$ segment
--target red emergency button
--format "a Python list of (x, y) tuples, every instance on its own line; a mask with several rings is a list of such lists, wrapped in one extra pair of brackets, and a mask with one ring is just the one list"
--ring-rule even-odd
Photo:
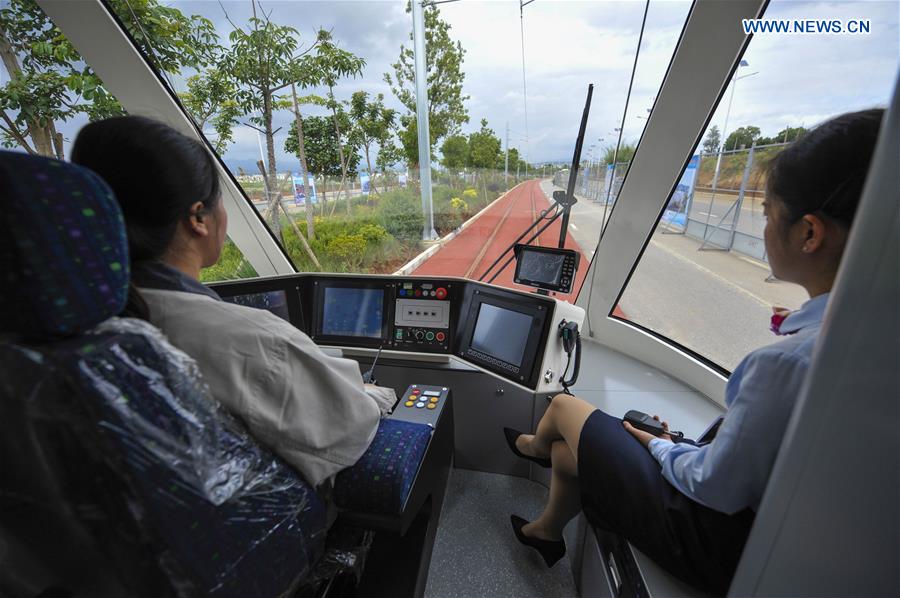
[(442, 332), (438, 332), (435, 336), (435, 337), (438, 342), (442, 342), (444, 341), (446, 337), (444, 333)]
[(447, 296), (447, 291), (445, 288), (441, 287), (437, 289), (436, 288), (435, 294), (436, 298), (441, 300), (446, 298)]

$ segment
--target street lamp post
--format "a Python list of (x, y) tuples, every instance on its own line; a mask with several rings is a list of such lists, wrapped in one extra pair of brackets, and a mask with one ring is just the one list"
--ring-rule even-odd
[(428, 112), (428, 96), (426, 74), (426, 63), (424, 17), (424, 8), (422, 0), (411, 0), (412, 7), (414, 42), (414, 57), (416, 78), (416, 99), (421, 199), (424, 217), (423, 232), (422, 238), (427, 241), (437, 239), (437, 234), (434, 227), (430, 163), (431, 159), (430, 150), (430, 138)]
[[(717, 157), (712, 186), (713, 193), (715, 193), (717, 186), (717, 182), (720, 170), (721, 160), (722, 154), (724, 150), (724, 145), (727, 138), (727, 127), (733, 100), (736, 84), (739, 80), (756, 75), (759, 72), (755, 72), (738, 77), (733, 77), (731, 84), (731, 92), (723, 129), (721, 136), (719, 151)], [(750, 66), (746, 60), (741, 60), (738, 68)]]

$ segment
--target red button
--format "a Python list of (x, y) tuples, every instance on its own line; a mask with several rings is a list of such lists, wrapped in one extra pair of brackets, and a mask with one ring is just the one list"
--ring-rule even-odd
[(435, 295), (437, 299), (443, 299), (447, 297), (447, 291), (445, 288), (441, 287), (436, 290)]
[(420, 289), (416, 289), (414, 294), (415, 294), (416, 297), (420, 297), (422, 293)]
[(436, 334), (436, 338), (439, 342), (443, 342), (445, 339), (446, 338), (444, 333), (443, 332), (439, 332)]

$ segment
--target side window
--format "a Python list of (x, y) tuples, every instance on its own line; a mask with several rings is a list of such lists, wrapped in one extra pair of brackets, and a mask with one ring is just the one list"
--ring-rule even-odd
[[(33, 0), (3, 0), (0, 4), (0, 94), (0, 142), (5, 148), (65, 160), (69, 158), (71, 147), (79, 129), (88, 122), (126, 113), (115, 97), (105, 88), (103, 82), (78, 53), (67, 39)], [(212, 24), (198, 17), (184, 15), (179, 11), (151, 1), (127, 6), (143, 15), (145, 27), (132, 31), (139, 43), (154, 42), (154, 57), (169, 77), (175, 77), (206, 59), (198, 49), (203, 47), (200, 42), (209, 34)], [(221, 261), (201, 274), (205, 281), (252, 277), (257, 274), (230, 240), (226, 244)], [(114, 5), (122, 9), (128, 4), (122, 0), (117, 0)]]
[(806, 130), (837, 114), (886, 104), (899, 63), (896, 50), (898, 7), (895, 3), (797, 3), (784, 0), (771, 1), (765, 20), (815, 18), (871, 21), (871, 33), (835, 35), (755, 34), (688, 166), (619, 301), (614, 315), (669, 339), (725, 370), (732, 370), (748, 352), (776, 340), (769, 328), (773, 305), (797, 310), (808, 297), (801, 287), (774, 279), (769, 268), (763, 235), (766, 164)]

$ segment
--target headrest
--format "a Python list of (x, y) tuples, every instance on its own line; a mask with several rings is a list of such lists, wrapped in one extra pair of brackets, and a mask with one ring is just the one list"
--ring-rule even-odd
[(46, 339), (77, 334), (121, 312), (127, 298), (129, 275), (129, 261), (123, 217), (111, 190), (97, 175), (87, 169), (52, 159), (0, 150), (0, 332), (9, 332), (35, 339)]

